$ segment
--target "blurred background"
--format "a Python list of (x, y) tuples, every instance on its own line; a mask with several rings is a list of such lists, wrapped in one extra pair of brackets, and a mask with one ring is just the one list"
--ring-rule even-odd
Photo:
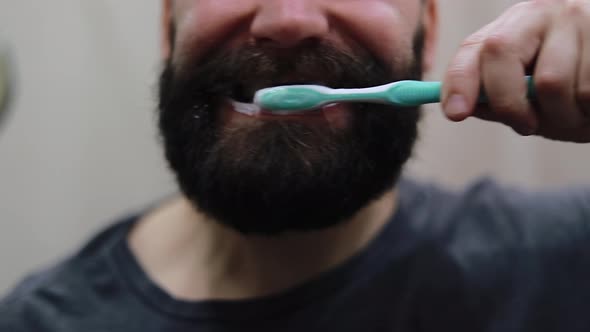
[[(26, 274), (54, 262), (59, 258), (74, 251), (94, 233), (124, 214), (139, 210), (158, 199), (175, 192), (175, 186), (162, 157), (155, 127), (155, 84), (159, 69), (159, 0), (58, 0), (44, 1), (22, 0), (0, 0), (0, 44), (8, 48), (12, 59), (11, 69), (16, 85), (9, 112), (0, 126), (0, 294), (4, 293)], [(509, 129), (475, 120), (456, 125), (443, 119), (438, 107), (428, 107), (422, 126), (422, 138), (407, 171), (413, 176), (438, 182), (457, 189), (481, 176), (491, 176), (502, 182), (533, 189), (548, 188), (579, 183), (590, 183), (590, 155), (586, 146), (519, 137)], [(442, 32), (437, 69), (427, 78), (441, 80), (443, 70), (462, 39), (496, 17), (516, 1), (440, 0)]]

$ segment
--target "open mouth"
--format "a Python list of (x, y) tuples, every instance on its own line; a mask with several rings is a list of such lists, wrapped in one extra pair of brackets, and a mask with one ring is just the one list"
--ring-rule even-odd
[[(231, 112), (255, 119), (265, 121), (302, 121), (306, 123), (323, 124), (327, 125), (333, 130), (347, 128), (352, 120), (351, 117), (353, 110), (350, 105), (343, 103), (336, 103), (323, 106), (316, 109), (312, 109), (299, 111), (287, 110), (272, 110), (264, 109), (253, 103), (254, 95), (258, 90), (270, 87), (290, 85), (315, 85), (330, 86), (323, 81), (306, 81), (272, 82), (272, 84), (258, 84), (254, 85), (240, 84), (235, 85), (226, 95), (226, 104)], [(338, 88), (336, 85), (332, 87)]]
[(235, 102), (244, 103), (252, 103), (253, 99), (255, 93), (258, 89), (252, 86), (247, 86), (244, 84), (236, 84), (232, 89), (230, 96), (231, 99), (237, 101)]

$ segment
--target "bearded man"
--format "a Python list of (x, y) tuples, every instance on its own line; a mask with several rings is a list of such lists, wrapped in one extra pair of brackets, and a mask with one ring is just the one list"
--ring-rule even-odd
[[(458, 193), (400, 176), (418, 135), (419, 109), (360, 103), (339, 103), (308, 113), (286, 116), (267, 113), (251, 116), (236, 111), (236, 102), (249, 103), (257, 90), (275, 85), (318, 84), (334, 88), (363, 88), (406, 79), (418, 80), (433, 65), (438, 29), (437, 0), (163, 0), (162, 51), (164, 66), (160, 81), (159, 122), (166, 157), (183, 194), (114, 224), (74, 255), (53, 268), (27, 278), (0, 304), (0, 331), (40, 332), (117, 331), (397, 331), (589, 331), (590, 319), (585, 311), (590, 305), (590, 188), (574, 188), (561, 192), (525, 193), (482, 180)], [(583, 143), (590, 142), (590, 6), (588, 0), (537, 0), (518, 3), (493, 22), (465, 39), (444, 77), (443, 111), (453, 122), (475, 117), (509, 126), (522, 135), (539, 135), (549, 139)], [(533, 74), (537, 98), (528, 100), (524, 75)], [(486, 106), (477, 103), (482, 88), (490, 99)]]

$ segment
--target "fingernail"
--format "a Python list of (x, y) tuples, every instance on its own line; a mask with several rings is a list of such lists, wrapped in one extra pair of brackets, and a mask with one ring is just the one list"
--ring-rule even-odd
[(464, 114), (468, 112), (468, 109), (466, 100), (463, 96), (458, 94), (453, 94), (448, 100), (445, 106), (445, 108), (447, 115), (452, 116), (459, 116)]

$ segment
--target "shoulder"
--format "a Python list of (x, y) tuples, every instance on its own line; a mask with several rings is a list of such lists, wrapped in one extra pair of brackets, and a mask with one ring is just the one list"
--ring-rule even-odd
[[(558, 190), (527, 191), (499, 184), (489, 179), (482, 179), (459, 191), (450, 191), (435, 185), (411, 183), (414, 203), (408, 204), (411, 227), (420, 239), (422, 250), (436, 252), (436, 260), (444, 257), (446, 262), (453, 265), (463, 280), (476, 283), (492, 283), (511, 274), (521, 273), (525, 275), (550, 272), (553, 277), (559, 272), (583, 267), (590, 275), (590, 187), (571, 187)], [(575, 275), (581, 275), (581, 270)]]
[(488, 179), (475, 184), (461, 195), (454, 216), (457, 220), (445, 244), (446, 248), (469, 282), (477, 289), (489, 288), (497, 292), (500, 286), (509, 288), (518, 285), (535, 293), (549, 294), (551, 288), (555, 289), (555, 285), (567, 283), (575, 287), (583, 286), (586, 280), (590, 280), (590, 187), (575, 187), (538, 191), (526, 191), (498, 184)]
[[(527, 191), (502, 185), (488, 179), (482, 179), (460, 191), (449, 191), (436, 186), (423, 186), (422, 205), (428, 212), (420, 212), (421, 217), (415, 222), (415, 232), (421, 236), (423, 284), (426, 290), (428, 317), (439, 323), (452, 324), (459, 322), (476, 330), (483, 330), (482, 324), (492, 319), (507, 324), (519, 322), (518, 318), (535, 317), (532, 322), (549, 324), (566, 320), (587, 326), (589, 322), (582, 315), (568, 316), (580, 308), (590, 306), (590, 287), (586, 286), (590, 276), (590, 188), (565, 188), (561, 190)], [(450, 296), (455, 304), (450, 307), (445, 303)]]
[(52, 318), (48, 311), (51, 309), (46, 305), (51, 303), (51, 294), (60, 275), (63, 275), (64, 263), (46, 270), (40, 271), (27, 277), (18, 284), (5, 298), (0, 301), (0, 331), (14, 331), (18, 332), (25, 331), (54, 331), (46, 326), (47, 320)]
[(25, 278), (4, 298), (0, 300), (0, 332), (59, 331), (70, 331), (66, 327), (73, 318), (79, 319), (91, 315), (102, 295), (111, 288), (116, 281), (110, 270), (108, 261), (105, 257), (105, 252), (130, 220), (115, 224), (96, 236), (76, 254), (51, 267), (39, 271)]
[(474, 258), (483, 258), (490, 255), (509, 254), (519, 254), (542, 255), (580, 249), (579, 244), (590, 243), (590, 191), (590, 187), (584, 188), (568, 187), (570, 188), (537, 191), (528, 191), (499, 184), (489, 179), (484, 179), (474, 183), (465, 190), (456, 194), (451, 202), (446, 215), (446, 224), (450, 226), (446, 231), (443, 242), (448, 245), (454, 256), (461, 260), (469, 260), (470, 256)]
[(454, 248), (460, 247), (464, 250), (471, 248), (470, 252), (488, 251), (496, 248), (501, 250), (514, 249), (530, 249), (557, 248), (590, 239), (590, 187), (570, 187), (556, 190), (528, 191), (500, 184), (492, 180), (485, 178), (473, 183), (460, 191), (449, 190), (436, 185), (413, 182), (404, 184), (404, 188), (410, 187), (413, 202), (409, 204), (414, 228), (419, 233), (438, 243), (449, 247), (452, 252)]

